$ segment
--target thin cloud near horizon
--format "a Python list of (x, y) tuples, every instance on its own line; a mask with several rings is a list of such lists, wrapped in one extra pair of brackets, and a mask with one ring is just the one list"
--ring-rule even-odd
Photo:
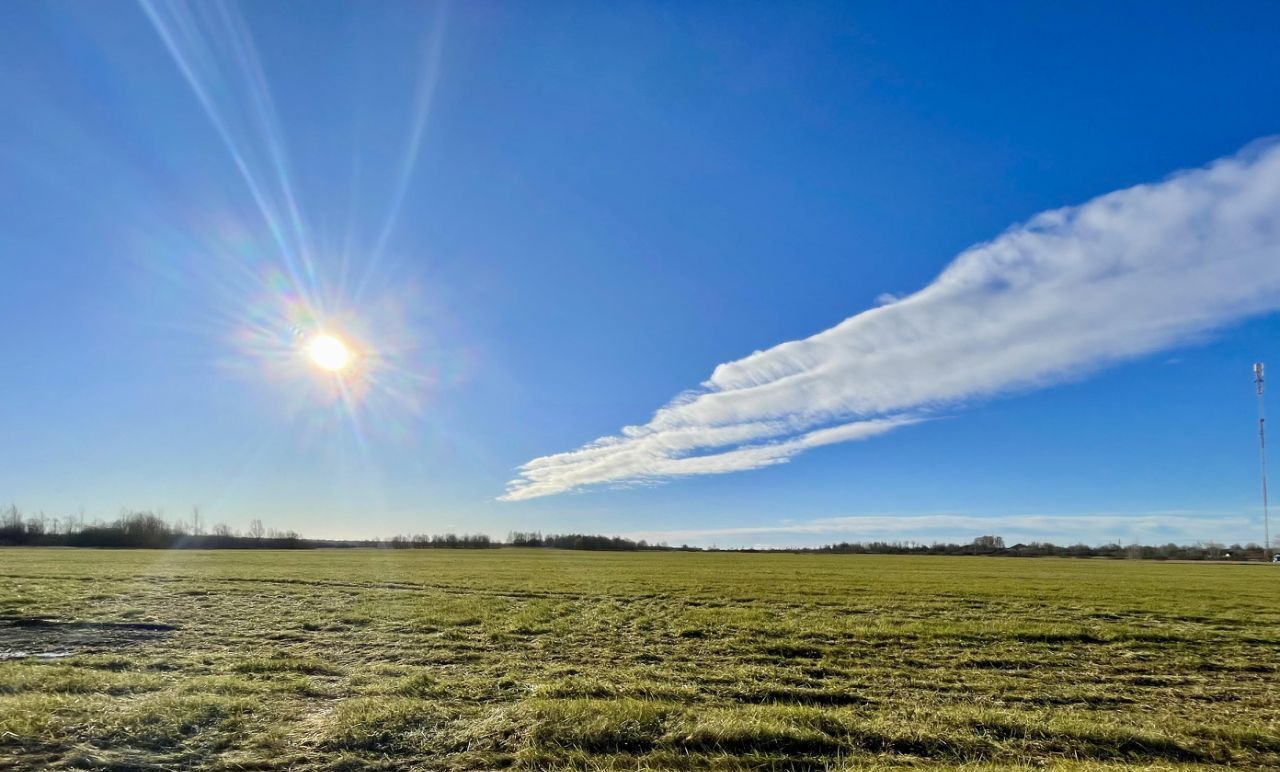
[(1028, 513), (989, 515), (958, 513), (887, 513), (826, 517), (772, 525), (732, 526), (686, 529), (630, 531), (618, 534), (626, 538), (655, 542), (695, 542), (724, 541), (735, 545), (760, 544), (799, 546), (836, 541), (882, 541), (931, 543), (941, 541), (966, 541), (981, 534), (1003, 535), (1008, 543), (1047, 541), (1063, 544), (1172, 540), (1179, 543), (1249, 541), (1248, 535), (1257, 529), (1258, 518), (1249, 513), (1214, 510), (1158, 510), (1131, 512)]
[(902, 298), (882, 294), (879, 306), (862, 311), (828, 330), (717, 366), (708, 380), (658, 409), (646, 424), (630, 426), (570, 451), (535, 458), (522, 466), (499, 500), (519, 501), (606, 484), (631, 484), (687, 476), (748, 470), (783, 463), (810, 447), (865, 439), (926, 420), (963, 401), (1043, 387), (1139, 356), (1174, 347), (1232, 323), (1280, 308), (1280, 144), (1269, 138), (1201, 168), (1100, 196), (1082, 205), (1047, 211), (959, 254), (927, 287)]

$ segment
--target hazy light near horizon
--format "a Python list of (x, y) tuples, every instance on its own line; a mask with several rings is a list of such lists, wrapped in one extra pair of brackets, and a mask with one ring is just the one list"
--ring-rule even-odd
[(1188, 342), (1225, 325), (1280, 308), (1280, 144), (1270, 139), (1200, 168), (1101, 196), (1081, 205), (1044, 212), (959, 255), (927, 287), (904, 297), (883, 295), (873, 307), (806, 339), (790, 341), (715, 367), (709, 379), (656, 411), (647, 423), (631, 426), (570, 451), (535, 458), (520, 467), (501, 499), (511, 501), (557, 494), (600, 484), (629, 484), (697, 474), (725, 473), (778, 464), (811, 447), (871, 437), (927, 418), (964, 401), (1050, 385), (1112, 364)]

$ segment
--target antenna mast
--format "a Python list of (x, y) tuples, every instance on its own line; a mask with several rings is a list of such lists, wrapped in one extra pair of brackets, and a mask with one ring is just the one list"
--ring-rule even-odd
[(1262, 489), (1262, 497), (1264, 520), (1264, 536), (1263, 553), (1265, 561), (1271, 561), (1271, 547), (1269, 531), (1269, 517), (1267, 471), (1265, 447), (1264, 373), (1264, 364), (1260, 362), (1253, 365), (1258, 405), (1260, 453)]

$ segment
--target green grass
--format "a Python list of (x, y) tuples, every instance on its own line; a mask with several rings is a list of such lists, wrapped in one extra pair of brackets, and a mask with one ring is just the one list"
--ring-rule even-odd
[(0, 617), (170, 624), (178, 630), (121, 647), (118, 641), (55, 660), (0, 661), (0, 769), (669, 769), (1100, 768), (1280, 767), (1280, 571), (1268, 566), (945, 557), (661, 553), (617, 554), (525, 550), (234, 552), (0, 550)]

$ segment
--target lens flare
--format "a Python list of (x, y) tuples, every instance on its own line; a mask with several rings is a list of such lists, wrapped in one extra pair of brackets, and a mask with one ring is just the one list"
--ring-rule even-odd
[(308, 356), (315, 365), (325, 370), (336, 372), (344, 370), (351, 363), (351, 352), (345, 343), (340, 339), (334, 336), (326, 334), (321, 334), (314, 337), (307, 346), (306, 352)]
[[(135, 229), (139, 247), (132, 252), (167, 279), (207, 294), (212, 328), (221, 340), (232, 344), (221, 361), (228, 371), (274, 387), (295, 439), (302, 443), (335, 439), (337, 427), (348, 428), (364, 452), (367, 436), (412, 443), (432, 420), (424, 408), (439, 390), (466, 378), (470, 357), (447, 310), (450, 300), (420, 286), (410, 277), (420, 257), (389, 252), (429, 121), (445, 31), (445, 13), (441, 10), (431, 28), (404, 154), (389, 181), (390, 205), (380, 228), (361, 228), (362, 207), (348, 212), (346, 236), (318, 246), (293, 178), (285, 134), (248, 26), (233, 3), (188, 4), (138, 0), (225, 145), (250, 194), (249, 200), (191, 200), (193, 207), (178, 227), (171, 206), (143, 209)], [(355, 152), (351, 168), (364, 169), (362, 156)], [(189, 314), (188, 306), (175, 306), (175, 313)]]

